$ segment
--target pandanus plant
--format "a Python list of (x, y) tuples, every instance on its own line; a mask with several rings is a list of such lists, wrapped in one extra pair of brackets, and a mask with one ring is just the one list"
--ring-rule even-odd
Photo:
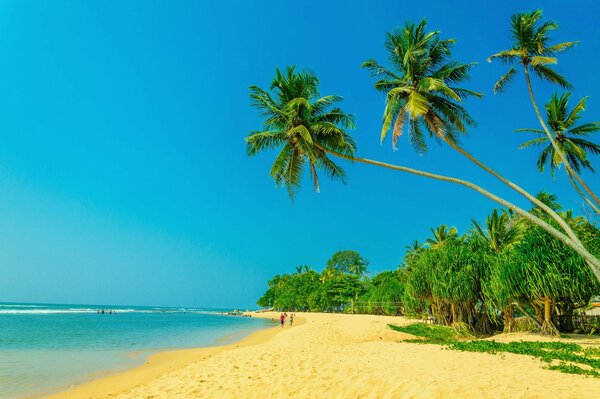
[(572, 251), (565, 250), (561, 243), (548, 235), (536, 226), (532, 226), (525, 234), (523, 239), (515, 246), (515, 255), (511, 257), (509, 263), (505, 266), (501, 276), (504, 286), (511, 287), (512, 297), (523, 303), (527, 303), (536, 310), (539, 327), (542, 333), (553, 334), (559, 334), (552, 320), (555, 306), (566, 297), (571, 301), (586, 303), (600, 288), (600, 284), (591, 278), (590, 271), (586, 266), (584, 261)]
[(498, 80), (494, 87), (494, 92), (502, 93), (521, 68), (524, 73), (530, 99), (539, 122), (548, 141), (556, 153), (556, 158), (563, 163), (568, 174), (582, 187), (585, 194), (578, 189), (578, 193), (584, 197), (590, 196), (586, 201), (595, 203), (595, 210), (600, 204), (600, 200), (581, 177), (562, 147), (545, 122), (537, 105), (529, 72), (536, 74), (541, 80), (556, 84), (566, 89), (570, 89), (572, 87), (565, 77), (556, 72), (551, 66), (557, 63), (557, 55), (575, 46), (578, 42), (572, 41), (550, 45), (550, 35), (552, 31), (558, 28), (557, 23), (552, 21), (542, 22), (543, 13), (540, 9), (532, 12), (519, 13), (512, 16), (511, 23), (512, 47), (495, 54), (487, 58), (490, 62), (495, 59), (511, 66), (508, 71)]
[(577, 239), (573, 239), (533, 214), (469, 181), (369, 159), (356, 156), (356, 144), (348, 132), (354, 125), (352, 116), (344, 112), (337, 106), (342, 99), (338, 96), (319, 97), (317, 77), (309, 72), (296, 72), (292, 66), (284, 73), (278, 70), (272, 83), (270, 92), (255, 86), (250, 87), (252, 103), (259, 111), (264, 120), (264, 130), (252, 132), (246, 137), (247, 153), (251, 156), (268, 149), (280, 149), (271, 168), (271, 174), (277, 185), (284, 185), (292, 198), (295, 190), (300, 186), (304, 168), (308, 167), (315, 189), (319, 189), (319, 172), (324, 172), (331, 178), (344, 180), (345, 175), (342, 167), (331, 161), (330, 156), (386, 168), (465, 186), (508, 208), (537, 225), (573, 249), (587, 260), (600, 281), (600, 263)]
[(486, 278), (482, 282), (482, 289), (489, 312), (494, 316), (496, 307), (501, 309), (503, 317), (504, 332), (514, 332), (513, 303), (514, 299), (509, 285), (505, 285), (502, 277), (503, 269), (506, 267), (508, 252), (514, 245), (520, 241), (525, 230), (525, 226), (522, 219), (515, 218), (505, 210), (499, 211), (495, 208), (491, 215), (487, 216), (483, 226), (476, 221), (472, 221), (474, 236), (484, 241), (487, 246), (487, 251), (482, 251), (479, 255), (482, 259), (481, 263), (489, 265), (489, 271)]

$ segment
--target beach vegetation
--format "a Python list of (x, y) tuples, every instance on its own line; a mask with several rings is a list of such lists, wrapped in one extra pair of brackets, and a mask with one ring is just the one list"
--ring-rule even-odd
[[(540, 228), (508, 210), (494, 209), (484, 222), (471, 221), (471, 228), (461, 236), (456, 228), (443, 225), (431, 229), (432, 235), (407, 247), (401, 263), (396, 269), (381, 272), (371, 277), (366, 270), (367, 261), (356, 251), (340, 251), (333, 255), (319, 273), (307, 266), (297, 267), (296, 273), (276, 276), (269, 282), (269, 287), (258, 303), (262, 306), (293, 310), (364, 313), (388, 315), (402, 314), (458, 329), (466, 329), (470, 334), (489, 335), (496, 331), (513, 332), (523, 329), (554, 335), (576, 331), (588, 332), (589, 326), (576, 326), (572, 320), (584, 312), (593, 296), (600, 292), (600, 286), (582, 257)], [(582, 216), (575, 216), (568, 210), (561, 213), (571, 226), (597, 254), (600, 249), (600, 229)], [(556, 196), (543, 192), (536, 196), (557, 211), (562, 209)], [(361, 274), (347, 264), (361, 263)], [(551, 223), (555, 223), (534, 207), (529, 211), (538, 212)]]
[(600, 351), (596, 348), (585, 348), (575, 343), (555, 342), (523, 341), (516, 341), (505, 343), (492, 340), (473, 339), (467, 335), (457, 333), (455, 329), (443, 326), (429, 325), (422, 323), (417, 323), (406, 326), (388, 325), (393, 330), (416, 336), (418, 339), (403, 341), (414, 343), (443, 345), (446, 349), (462, 351), (494, 354), (509, 353), (534, 357), (548, 364), (545, 368), (551, 370), (556, 370), (564, 373), (579, 374), (600, 377)]

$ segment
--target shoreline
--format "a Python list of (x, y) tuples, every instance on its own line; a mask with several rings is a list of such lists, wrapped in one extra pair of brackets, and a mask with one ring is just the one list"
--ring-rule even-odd
[[(74, 387), (59, 387), (49, 392), (23, 398), (24, 399), (80, 399), (84, 397), (89, 399), (104, 398), (115, 395), (139, 385), (146, 383), (170, 371), (181, 369), (195, 362), (203, 360), (222, 352), (241, 346), (251, 346), (260, 344), (265, 342), (282, 330), (281, 328), (275, 329), (276, 324), (260, 329), (222, 346), (218, 342), (229, 341), (228, 336), (220, 337), (214, 345), (203, 347), (160, 351), (146, 356), (143, 364), (119, 371), (109, 371), (105, 374), (96, 376)], [(253, 314), (254, 318), (264, 318)], [(303, 324), (301, 319), (298, 324)]]
[[(405, 317), (296, 312), (294, 327), (279, 328), (279, 323), (256, 332), (239, 341), (223, 346), (164, 352), (151, 356), (145, 365), (45, 397), (49, 399), (170, 399), (247, 398), (262, 397), (269, 398), (292, 397), (302, 398), (327, 397), (396, 398), (496, 398), (502, 392), (509, 392), (516, 398), (574, 398), (589, 397), (589, 392), (600, 392), (600, 379), (548, 370), (540, 359), (511, 353), (495, 354), (447, 350), (443, 346), (404, 342), (415, 336), (389, 329), (388, 324), (405, 326), (416, 322)], [(527, 340), (576, 342), (600, 347), (599, 338), (551, 338), (519, 333), (493, 336), (505, 342)], [(251, 315), (268, 319), (279, 316), (275, 312)]]

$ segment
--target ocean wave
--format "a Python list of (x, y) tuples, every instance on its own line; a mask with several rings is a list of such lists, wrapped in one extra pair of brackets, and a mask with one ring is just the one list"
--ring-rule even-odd
[(39, 308), (48, 307), (46, 306), (41, 305), (23, 304), (0, 304), (0, 308), (6, 307), (11, 308), (15, 307), (18, 308)]
[(59, 314), (80, 313), (95, 313), (98, 311), (91, 309), (0, 309), (0, 314)]
[[(98, 312), (98, 309), (83, 308), (39, 309), (12, 309), (0, 308), (0, 315), (7, 314), (41, 315), (56, 314), (93, 314)], [(117, 313), (131, 313), (152, 314), (161, 313), (159, 314), (170, 313), (186, 313), (195, 314), (218, 315), (223, 313), (220, 311), (213, 311), (189, 309), (184, 310), (174, 309), (147, 310), (137, 309), (113, 309), (113, 312)], [(105, 309), (105, 314), (108, 314), (109, 309)]]

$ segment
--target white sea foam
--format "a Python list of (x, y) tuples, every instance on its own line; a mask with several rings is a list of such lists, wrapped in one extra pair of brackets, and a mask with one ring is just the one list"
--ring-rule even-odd
[[(97, 313), (99, 309), (83, 308), (67, 308), (69, 309), (61, 308), (51, 309), (0, 309), (0, 314), (26, 314), (30, 315), (39, 314), (88, 314)], [(127, 313), (136, 312), (136, 309), (119, 309), (114, 312), (119, 313)], [(106, 309), (105, 313), (109, 311)]]

